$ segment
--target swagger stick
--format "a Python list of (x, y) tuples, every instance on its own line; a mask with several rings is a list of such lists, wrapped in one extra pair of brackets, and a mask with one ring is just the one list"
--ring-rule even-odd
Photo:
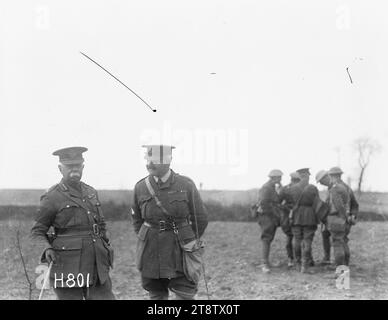
[(48, 268), (46, 275), (44, 279), (43, 285), (39, 296), (38, 300), (41, 300), (42, 296), (48, 280), (50, 273), (53, 263), (52, 261), (51, 261)]

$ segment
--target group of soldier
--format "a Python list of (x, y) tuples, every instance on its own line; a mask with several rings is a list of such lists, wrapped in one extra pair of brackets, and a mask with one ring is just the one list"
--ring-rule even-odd
[[(53, 155), (59, 156), (59, 169), (63, 179), (47, 191), (41, 198), (38, 213), (31, 231), (32, 239), (43, 252), (40, 261), (50, 265), (50, 282), (58, 299), (69, 300), (111, 300), (115, 298), (109, 273), (113, 265), (113, 250), (108, 237), (106, 225), (97, 191), (81, 181), (84, 165), (83, 153), (88, 149), (83, 147), (71, 147), (55, 151)], [(197, 291), (198, 281), (189, 277), (184, 266), (181, 246), (191, 243), (202, 236), (207, 226), (207, 213), (195, 184), (190, 178), (175, 173), (170, 167), (173, 147), (164, 145), (147, 145), (145, 157), (147, 161), (146, 167), (150, 175), (137, 182), (134, 188), (131, 210), (132, 223), (137, 236), (136, 265), (141, 274), (141, 283), (151, 299), (168, 299), (170, 292), (174, 293), (176, 299), (193, 299)]]
[[(109, 239), (99, 197), (95, 189), (81, 181), (84, 167), (83, 153), (88, 149), (83, 147), (70, 147), (55, 151), (52, 155), (59, 156), (59, 170), (62, 176), (61, 181), (52, 187), (41, 197), (39, 209), (31, 233), (32, 239), (42, 253), (40, 261), (50, 265), (49, 280), (58, 299), (115, 299), (109, 272), (113, 266), (114, 252)], [(146, 145), (146, 165), (149, 175), (137, 182), (134, 188), (131, 210), (132, 224), (137, 235), (136, 256), (136, 265), (141, 275), (142, 287), (148, 292), (150, 299), (168, 299), (171, 292), (178, 299), (194, 299), (198, 289), (198, 280), (189, 276), (185, 267), (182, 247), (200, 239), (204, 233), (208, 223), (207, 213), (195, 184), (190, 178), (177, 174), (170, 168), (173, 147), (164, 145)], [(347, 243), (350, 226), (354, 223), (358, 209), (358, 205), (351, 190), (341, 179), (342, 170), (335, 168), (317, 173), (317, 182), (328, 187), (328, 198), (324, 201), (320, 200), (317, 188), (309, 182), (309, 169), (301, 169), (291, 175), (291, 184), (281, 188), (282, 171), (273, 169), (269, 175), (269, 181), (260, 188), (259, 201), (254, 210), (262, 230), (263, 272), (270, 272), (269, 253), (277, 227), (281, 226), (287, 237), (287, 253), (290, 267), (295, 265), (304, 273), (313, 263), (311, 248), (313, 238), (319, 221), (325, 226), (322, 232), (325, 253), (324, 262), (330, 263), (330, 237), (334, 248), (335, 265), (348, 265), (350, 255)]]
[[(348, 237), (351, 227), (356, 222), (358, 210), (358, 204), (352, 190), (341, 178), (343, 171), (338, 167), (334, 167), (329, 170), (321, 170), (316, 175), (316, 182), (327, 187), (327, 194), (325, 200), (321, 199), (317, 187), (309, 183), (310, 173), (309, 168), (302, 168), (290, 174), (291, 182), (283, 188), (281, 181), (283, 173), (279, 170), (275, 169), (269, 172), (269, 179), (261, 188), (259, 192), (259, 201), (252, 208), (253, 217), (257, 217), (261, 230), (262, 252), (262, 269), (263, 273), (269, 273), (271, 266), (269, 261), (270, 247), (275, 235), (278, 226), (280, 226), (287, 237), (286, 248), (288, 259), (288, 268), (294, 268), (303, 273), (314, 273), (312, 268), (315, 264), (312, 254), (312, 245), (315, 233), (320, 223), (321, 227), (324, 257), (319, 263), (334, 270), (339, 266), (349, 266), (350, 252), (348, 244)], [(335, 260), (331, 263), (331, 246), (333, 250)]]

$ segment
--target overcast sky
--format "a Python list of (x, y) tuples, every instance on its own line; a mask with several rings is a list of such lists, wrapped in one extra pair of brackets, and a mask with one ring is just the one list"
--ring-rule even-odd
[[(372, 159), (366, 174), (365, 189), (388, 192), (388, 128), (387, 124), (388, 26), (386, 1), (319, 1), (259, 1), (255, 0), (137, 1), (20, 1), (2, 0), (0, 6), (0, 188), (47, 188), (59, 180), (58, 159), (50, 154), (55, 150), (69, 146), (87, 146), (84, 181), (98, 188), (130, 188), (146, 174), (141, 145), (147, 143), (170, 143), (176, 146), (172, 167), (176, 171), (192, 178), (206, 189), (245, 189), (262, 186), (270, 169), (279, 168), (285, 173), (284, 182), (288, 181), (290, 172), (302, 167), (310, 167), (313, 174), (320, 170), (339, 164), (354, 184), (357, 173), (357, 159), (351, 148), (353, 139), (366, 135), (378, 140), (384, 149)], [(158, 110), (154, 113), (136, 97), (102, 70), (81, 55), (81, 50), (108, 69)], [(352, 78), (351, 84), (346, 66)]]

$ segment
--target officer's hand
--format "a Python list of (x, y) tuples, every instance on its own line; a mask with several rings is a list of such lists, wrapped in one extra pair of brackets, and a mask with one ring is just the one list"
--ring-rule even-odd
[(54, 250), (52, 249), (47, 249), (45, 252), (45, 257), (48, 263), (50, 264), (52, 261), (54, 265), (56, 262), (56, 254)]
[(357, 220), (355, 216), (354, 215), (350, 215), (348, 218), (348, 222), (350, 225), (354, 225), (356, 224), (356, 220)]
[(108, 245), (110, 246), (111, 244), (109, 239), (106, 234), (101, 237), (104, 242)]
[(251, 206), (250, 210), (251, 216), (252, 218), (256, 218), (258, 214), (257, 209), (258, 211), (258, 207), (257, 204), (255, 204)]

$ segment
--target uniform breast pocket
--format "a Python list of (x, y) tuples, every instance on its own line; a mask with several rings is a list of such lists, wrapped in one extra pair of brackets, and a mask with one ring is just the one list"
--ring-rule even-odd
[(70, 202), (66, 202), (62, 203), (60, 207), (56, 216), (56, 224), (57, 224), (61, 227), (66, 227), (79, 224), (80, 214), (83, 210), (78, 205), (73, 202), (68, 201)]
[(146, 217), (147, 207), (152, 199), (152, 196), (143, 196), (139, 198), (138, 204), (140, 208), (141, 212), (141, 215), (144, 220)]
[(56, 263), (52, 265), (51, 273), (51, 277), (59, 279), (60, 278), (67, 279), (71, 273), (75, 277), (77, 277), (79, 273), (81, 253), (82, 249), (82, 238), (65, 238), (59, 237), (54, 240), (53, 244), (53, 248), (56, 254)]
[(168, 193), (169, 203), (173, 215), (179, 217), (185, 217), (190, 214), (189, 213), (189, 204), (187, 191), (176, 191), (178, 192)]
[(90, 202), (93, 206), (93, 211), (97, 213), (98, 219), (99, 217), (103, 218), (104, 217), (103, 214), (101, 207), (101, 203), (94, 197), (90, 198), (92, 199), (89, 199)]

